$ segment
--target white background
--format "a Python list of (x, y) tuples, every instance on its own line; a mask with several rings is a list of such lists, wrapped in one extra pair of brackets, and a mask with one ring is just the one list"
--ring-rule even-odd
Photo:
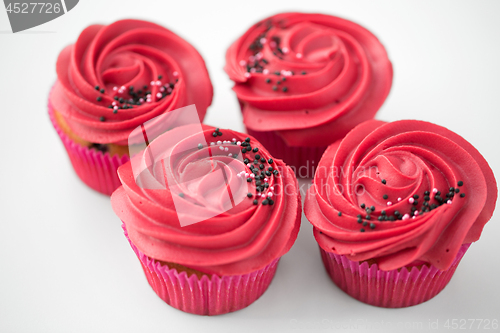
[(63, 147), (48, 118), (46, 104), (49, 88), (56, 78), (55, 61), (60, 50), (75, 40), (82, 29), (92, 23), (110, 23), (118, 19), (130, 17), (155, 21), (169, 28), (188, 40), (198, 49), (206, 61), (215, 90), (214, 100), (205, 120), (208, 124), (239, 130), (243, 128), (235, 96), (230, 89), (233, 84), (223, 71), (225, 49), (255, 21), (275, 13), (293, 10), (333, 14), (358, 22), (372, 31), (387, 48), (395, 73), (392, 91), (376, 118), (390, 121), (405, 118), (421, 119), (443, 125), (463, 136), (483, 154), (496, 174), (500, 177), (500, 111), (500, 1), (244, 1), (138, 1), (82, 0), (71, 12), (51, 22), (22, 33), (11, 34), (5, 10), (0, 7), (0, 140), (1, 144), (0, 205), (0, 332), (306, 332), (310, 331), (331, 332), (336, 327), (357, 331), (414, 331), (401, 329), (385, 330), (388, 325), (415, 325), (428, 332), (430, 322), (444, 330), (446, 319), (500, 319), (500, 278), (499, 274), (500, 222), (497, 213), (485, 227), (481, 240), (470, 248), (450, 283), (442, 293), (427, 303), (404, 309), (386, 309), (369, 306), (352, 299), (337, 288), (326, 275), (308, 221), (303, 217), (301, 230), (295, 246), (283, 258), (270, 288), (259, 300), (243, 311), (216, 317), (200, 317), (184, 313), (168, 306), (156, 296), (146, 281), (138, 261), (123, 235), (120, 222), (111, 209), (109, 199), (90, 190), (78, 180), (71, 167)]

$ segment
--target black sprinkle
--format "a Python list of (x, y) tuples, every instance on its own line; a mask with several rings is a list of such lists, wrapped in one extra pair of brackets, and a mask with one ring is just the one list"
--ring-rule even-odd
[(370, 227), (371, 229), (375, 229), (375, 224), (374, 223), (370, 223)]
[(342, 214), (339, 210), (338, 215), (339, 217), (343, 215)]
[(252, 180), (251, 176), (250, 178), (249, 176), (247, 179), (247, 182), (251, 182)]
[(268, 199), (269, 203), (269, 205), (273, 205), (274, 203), (275, 202), (271, 199)]
[(102, 116), (98, 119), (102, 122), (104, 122), (106, 120), (104, 116)]
[(382, 184), (386, 184), (386, 180), (384, 179), (381, 180)]
[(247, 193), (247, 197), (250, 198), (254, 197), (253, 196), (253, 194), (251, 193)]
[(283, 87), (282, 90), (283, 92), (287, 92), (288, 90), (288, 88), (287, 87)]
[(360, 218), (358, 218), (357, 221), (358, 223), (362, 223), (362, 219)]
[(95, 87), (95, 90), (99, 91), (100, 88), (97, 84)]
[(99, 96), (95, 99), (99, 102), (102, 101), (102, 97), (100, 96)]
[(258, 154), (256, 154), (255, 157), (255, 159), (259, 160), (260, 159), (260, 155)]
[(365, 208), (365, 204), (363, 203), (359, 206), (364, 209)]
[(419, 199), (419, 195), (416, 194), (414, 195), (413, 196), (414, 199)]
[(198, 149), (202, 149), (203, 147), (203, 146), (200, 142), (198, 145)]
[(179, 193), (179, 196), (182, 198), (184, 198), (184, 193)]
[(248, 137), (244, 140), (248, 143), (250, 142), (250, 138)]
[(386, 215), (386, 211), (384, 210), (382, 210), (381, 213), (381, 215)]
[(465, 196), (465, 193), (461, 193), (460, 196), (462, 198), (466, 197)]
[(253, 200), (253, 204), (256, 205), (258, 204), (258, 200), (254, 199), (256, 200)]
[(366, 229), (362, 228), (361, 227), (360, 232), (365, 232), (365, 230)]
[(364, 226), (367, 226), (368, 224), (369, 223), (365, 221), (361, 224)]
[(264, 199), (262, 202), (262, 205), (267, 205), (269, 203), (268, 199)]
[(277, 86), (274, 86), (272, 87), (273, 91), (277, 91), (278, 87), (277, 89)]
[(372, 205), (370, 208), (370, 209), (372, 212), (375, 211), (375, 207)]
[(459, 193), (460, 191), (459, 187), (458, 189), (457, 187), (455, 190), (456, 193)]
[(388, 195), (386, 194), (384, 194), (383, 197), (383, 199), (388, 199)]
[(463, 186), (463, 181), (458, 181), (457, 185), (459, 186)]
[(269, 164), (272, 164), (273, 163), (273, 159), (270, 158), (268, 161)]

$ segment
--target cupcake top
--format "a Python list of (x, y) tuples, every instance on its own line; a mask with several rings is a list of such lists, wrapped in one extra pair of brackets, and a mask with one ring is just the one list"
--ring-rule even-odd
[(423, 121), (405, 120), (388, 123), (372, 120), (356, 126), (344, 139), (333, 144), (327, 149), (320, 162), (314, 178), (314, 185), (309, 189), (304, 208), (307, 217), (314, 227), (314, 235), (320, 247), (326, 251), (346, 256), (353, 261), (375, 260), (381, 270), (391, 270), (414, 264), (428, 263), (442, 270), (449, 268), (462, 245), (478, 240), (484, 226), (493, 214), (497, 197), (497, 186), (492, 170), (479, 152), (463, 138), (443, 127)]
[(208, 274), (225, 275), (238, 275), (261, 269), (287, 252), (295, 241), (300, 225), (301, 203), (296, 176), (281, 160), (274, 160), (260, 143), (251, 137), (229, 130), (221, 130), (203, 125), (189, 125), (175, 128), (159, 136), (144, 150), (118, 169), (118, 175), (123, 185), (113, 193), (111, 200), (114, 211), (125, 224), (130, 239), (139, 250), (154, 259), (179, 264)]
[(353, 22), (329, 15), (296, 13), (283, 13), (265, 19), (254, 25), (227, 49), (225, 71), (235, 83), (234, 89), (242, 105), (244, 122), (247, 127), (256, 131), (277, 131), (289, 146), (323, 146), (343, 137), (348, 131), (361, 122), (372, 118), (386, 99), (392, 84), (392, 66), (383, 46), (371, 32)]
[(212, 100), (213, 90), (203, 59), (193, 46), (169, 30), (153, 23), (136, 20), (121, 20), (107, 26), (101, 25), (92, 25), (83, 30), (75, 44), (66, 47), (58, 56), (56, 68), (58, 78), (49, 99), (55, 110), (62, 114), (72, 131), (85, 140), (96, 143), (113, 143), (126, 145), (130, 133), (133, 129), (151, 119), (172, 110), (192, 104), (196, 105), (201, 121)]

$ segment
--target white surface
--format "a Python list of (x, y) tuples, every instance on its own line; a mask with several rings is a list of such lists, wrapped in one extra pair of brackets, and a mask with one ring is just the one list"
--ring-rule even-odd
[[(62, 145), (51, 125), (46, 110), (47, 93), (55, 78), (55, 62), (60, 49), (75, 40), (82, 28), (94, 22), (110, 23), (121, 18), (133, 17), (155, 21), (173, 30), (196, 46), (206, 60), (215, 90), (214, 101), (205, 120), (209, 124), (243, 130), (236, 98), (230, 89), (232, 84), (222, 69), (226, 48), (255, 21), (274, 13), (293, 10), (328, 13), (354, 20), (374, 32), (388, 49), (395, 73), (392, 92), (376, 118), (390, 121), (405, 118), (423, 119), (445, 126), (463, 136), (483, 154), (500, 180), (499, 131), (500, 51), (500, 1), (284, 1), (217, 2), (213, 1), (128, 1), (82, 0), (71, 12), (53, 21), (24, 33), (10, 34), (6, 12), (0, 7), (0, 88), (1, 113), (0, 140), (2, 147), (0, 182), (0, 332), (284, 332), (333, 331), (335, 327), (357, 331), (429, 331), (430, 322), (444, 332), (446, 319), (500, 319), (500, 289), (499, 278), (500, 226), (498, 212), (486, 226), (480, 241), (472, 246), (464, 258), (451, 282), (443, 292), (431, 301), (414, 307), (396, 310), (371, 307), (350, 298), (331, 282), (324, 271), (310, 225), (304, 217), (297, 243), (281, 262), (274, 280), (266, 293), (250, 307), (234, 313), (217, 317), (200, 317), (183, 313), (164, 304), (149, 287), (138, 262), (122, 233), (119, 219), (113, 214), (108, 198), (91, 191), (78, 180), (71, 167)], [(402, 330), (402, 324), (421, 328)]]

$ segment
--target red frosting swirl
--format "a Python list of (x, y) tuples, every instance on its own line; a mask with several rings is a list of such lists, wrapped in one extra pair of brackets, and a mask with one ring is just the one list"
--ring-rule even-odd
[(314, 227), (314, 235), (320, 247), (326, 251), (348, 256), (350, 260), (358, 261), (374, 259), (382, 270), (390, 270), (422, 262), (430, 263), (442, 271), (450, 267), (461, 245), (478, 240), (484, 226), (493, 214), (497, 196), (497, 186), (492, 170), (479, 152), (469, 143), (458, 135), (440, 126), (416, 120), (406, 120), (389, 123), (371, 120), (357, 126), (342, 140), (330, 146), (322, 157), (305, 203), (305, 214)]
[(129, 134), (136, 127), (157, 116), (188, 105), (195, 104), (201, 121), (212, 101), (213, 89), (203, 59), (193, 46), (172, 32), (163, 27), (146, 21), (130, 20), (121, 20), (107, 26), (99, 25), (91, 25), (81, 33), (76, 43), (65, 48), (59, 55), (56, 66), (58, 79), (49, 99), (55, 109), (62, 114), (70, 127), (81, 138), (94, 143), (115, 143), (125, 145)]
[(357, 24), (337, 17), (319, 14), (282, 13), (263, 20), (253, 26), (227, 50), (225, 71), (236, 84), (233, 89), (241, 103), (245, 126), (256, 131), (276, 131), (289, 146), (323, 146), (343, 137), (351, 129), (358, 124), (373, 117), (385, 100), (391, 88), (393, 72), (391, 63), (383, 46), (372, 33)]
[[(111, 200), (114, 211), (125, 224), (131, 240), (142, 252), (154, 259), (175, 263), (210, 274), (225, 275), (239, 275), (260, 269), (287, 252), (295, 241), (300, 226), (301, 204), (297, 181), (292, 171), (280, 160), (272, 160), (268, 152), (255, 139), (250, 138), (251, 152), (244, 153), (238, 142), (244, 142), (246, 135), (229, 130), (222, 130), (218, 136), (212, 127), (204, 126), (202, 132), (197, 131), (196, 125), (188, 125), (171, 130), (160, 136), (128, 163), (118, 169), (119, 177), (123, 185), (113, 193)], [(255, 165), (254, 178), (248, 176), (250, 183), (244, 173), (253, 173), (249, 169), (256, 157), (265, 168)], [(134, 176), (133, 165), (149, 165), (138, 177)], [(201, 222), (181, 226), (181, 219)], [(165, 183), (169, 186), (149, 186), (155, 183)], [(277, 171), (268, 176), (269, 167)], [(267, 176), (257, 183), (260, 174)], [(269, 185), (257, 190), (260, 183)], [(265, 193), (266, 203), (260, 193)], [(228, 198), (228, 187), (232, 198)], [(223, 172), (224, 180), (220, 179)]]

